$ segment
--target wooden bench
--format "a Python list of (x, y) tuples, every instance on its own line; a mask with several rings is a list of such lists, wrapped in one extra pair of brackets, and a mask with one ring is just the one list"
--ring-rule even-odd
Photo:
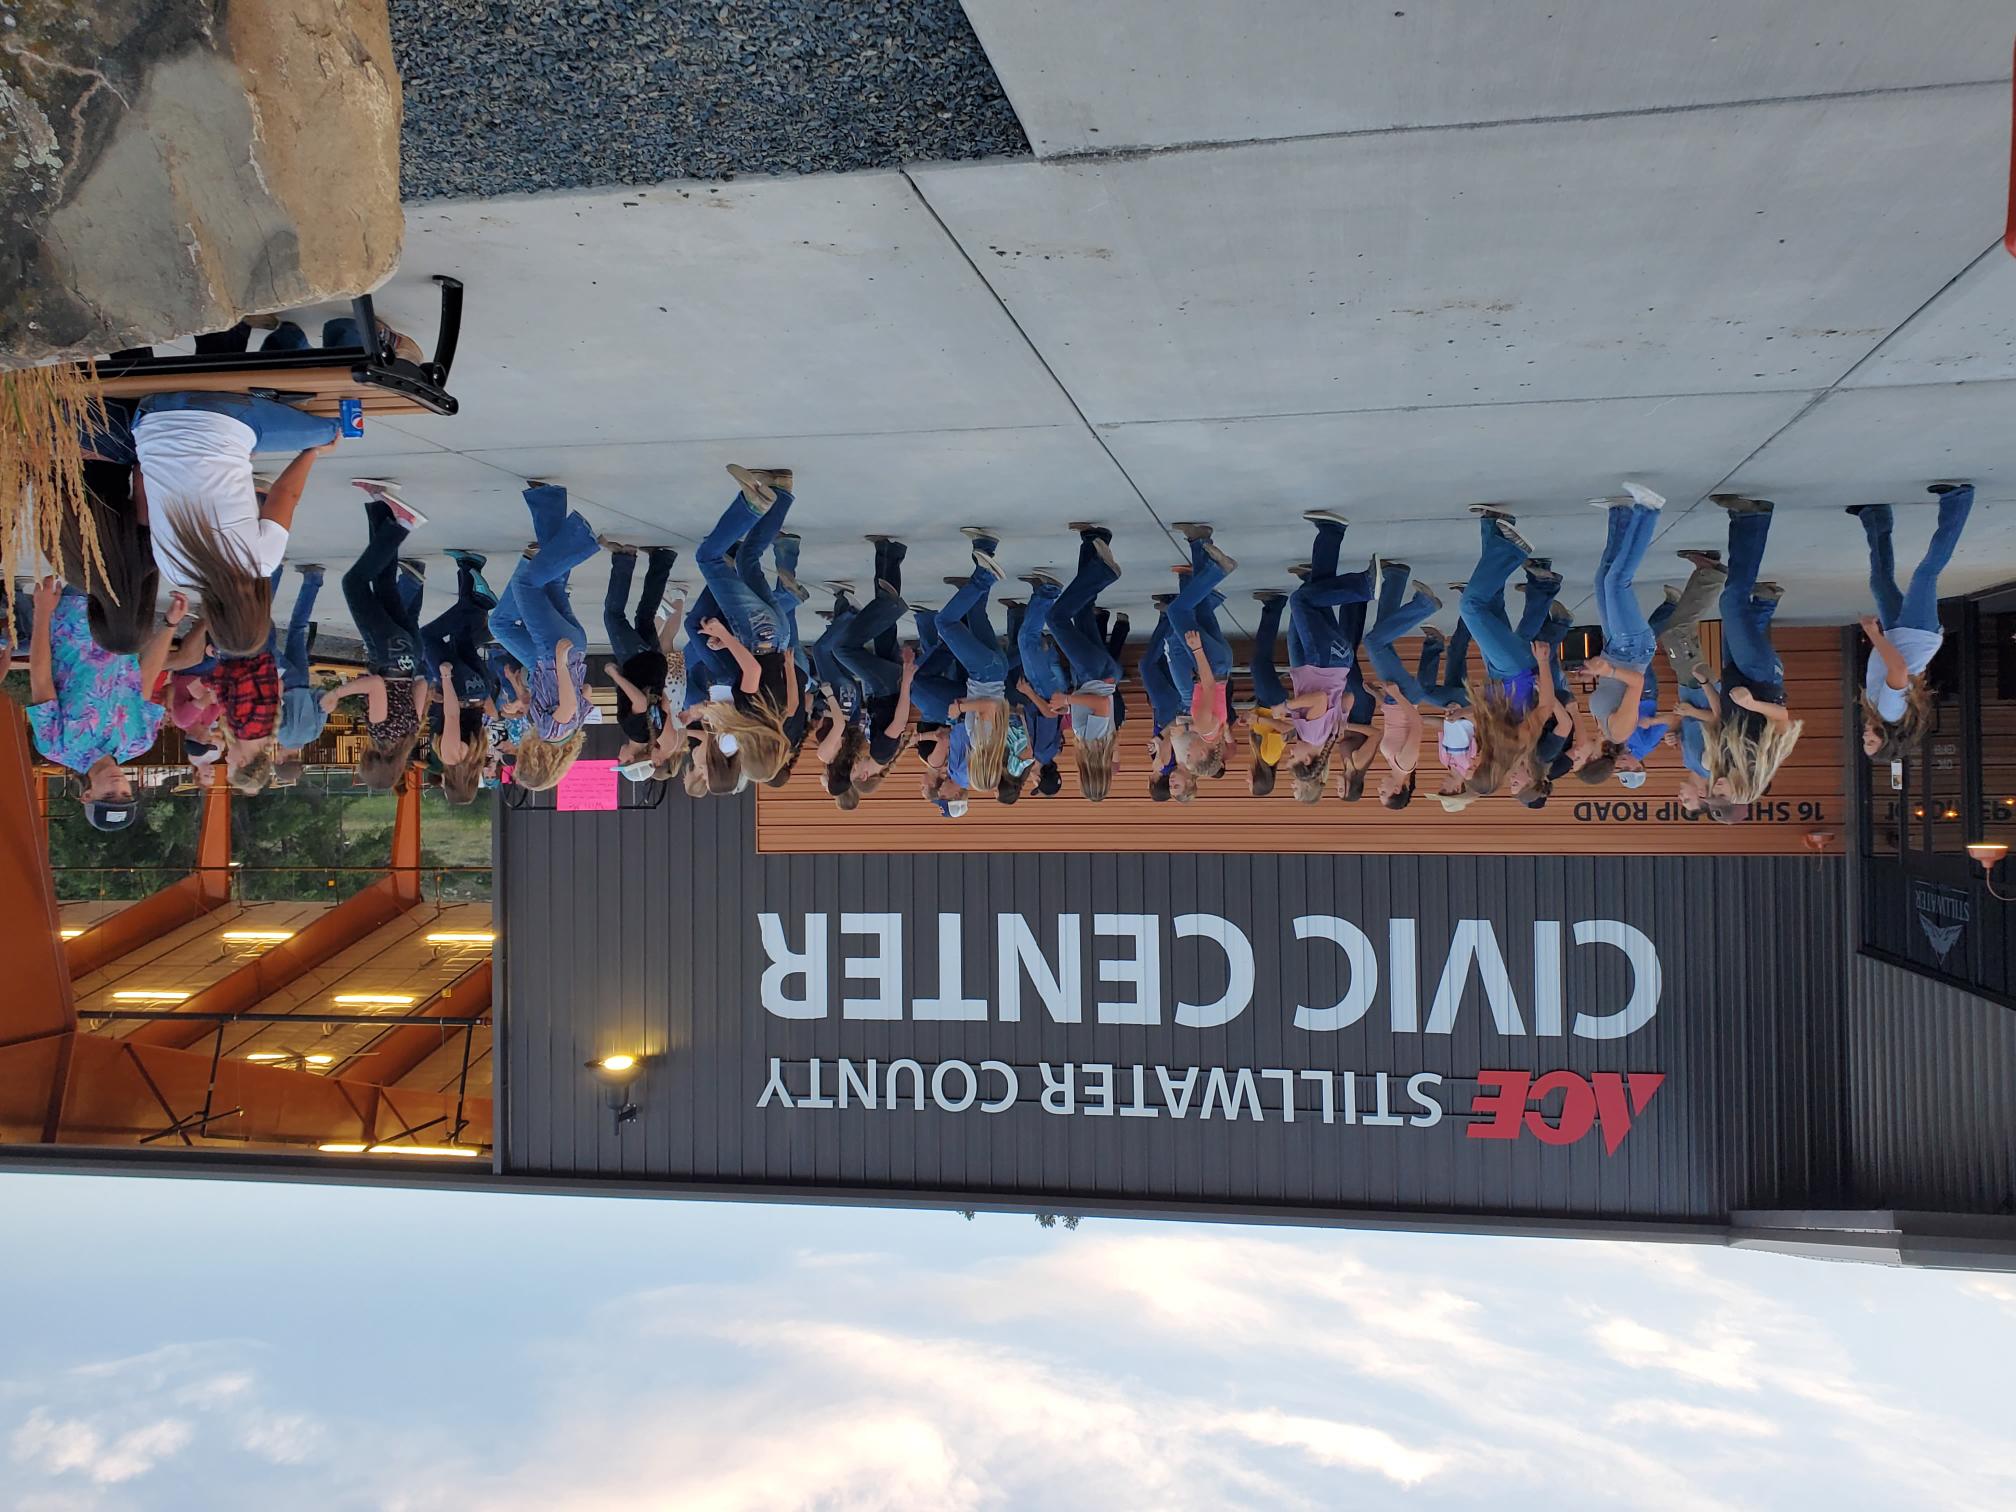
[[(289, 403), (315, 415), (336, 418), (341, 400), (360, 399), (366, 416), (414, 413), (456, 415), (459, 402), (445, 390), (458, 344), (463, 302), (463, 283), (446, 275), (433, 276), (442, 293), (439, 329), (432, 358), (415, 364), (379, 346), (343, 348), (313, 347), (294, 351), (163, 355), (104, 358), (97, 363), (98, 388), (108, 398), (134, 399), (170, 391), (223, 391), (255, 394)], [(377, 323), (371, 295), (352, 300), (352, 313), (360, 331), (376, 334)]]

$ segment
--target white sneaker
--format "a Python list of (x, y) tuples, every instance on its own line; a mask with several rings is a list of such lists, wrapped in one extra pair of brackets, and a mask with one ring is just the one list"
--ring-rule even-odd
[(1667, 501), (1664, 496), (1646, 486), (1626, 480), (1623, 485), (1632, 500), (1643, 507), (1654, 510), (1662, 510)]

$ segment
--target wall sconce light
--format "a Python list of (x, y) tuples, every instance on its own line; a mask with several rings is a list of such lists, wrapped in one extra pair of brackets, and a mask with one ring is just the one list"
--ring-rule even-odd
[(626, 1090), (644, 1071), (651, 1057), (625, 1052), (616, 1052), (585, 1062), (586, 1067), (594, 1077), (609, 1089), (608, 1104), (619, 1135), (623, 1125), (636, 1121), (639, 1115), (638, 1105), (627, 1096)]
[(1995, 870), (2007, 856), (2009, 847), (2006, 843), (1999, 842), (1977, 841), (1968, 844), (1966, 848), (1969, 855), (1983, 870), (1984, 884), (1992, 896), (2003, 902), (2016, 902), (2016, 897), (2000, 893), (1994, 883)]

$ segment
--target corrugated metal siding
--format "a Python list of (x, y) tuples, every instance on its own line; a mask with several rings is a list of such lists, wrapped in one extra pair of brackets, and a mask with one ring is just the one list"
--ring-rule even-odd
[[(1839, 1142), (1843, 944), (1839, 863), (1827, 859), (1197, 855), (756, 855), (748, 801), (692, 802), (677, 794), (659, 810), (613, 814), (504, 813), (500, 826), (507, 1094), (503, 1138), (508, 1171), (1029, 1197), (1062, 1206), (1120, 1196), (1188, 1203), (1716, 1220), (1733, 1209), (1838, 1205), (1846, 1185)], [(936, 986), (936, 913), (968, 914), (966, 987), (992, 1000), (995, 913), (1020, 910), (1050, 947), (1057, 913), (1140, 912), (1163, 917), (1164, 1023), (1148, 1026), (1056, 1023), (1026, 993), (1021, 1023), (842, 1020), (837, 957), (869, 948), (859, 937), (833, 943), (832, 1018), (784, 1021), (761, 1009), (759, 911), (782, 913), (796, 942), (806, 911), (904, 912), (905, 996)], [(1392, 1034), (1384, 991), (1360, 1024), (1331, 1034), (1295, 1030), (1292, 1005), (1334, 1003), (1349, 981), (1341, 951), (1293, 941), (1287, 921), (1300, 912), (1339, 914), (1383, 944), (1389, 916), (1418, 919), (1423, 1021), (1456, 919), (1493, 919), (1530, 1028), (1531, 919), (1623, 918), (1656, 940), (1666, 982), (1657, 1017), (1623, 1041), (1498, 1036), (1473, 977), (1452, 1035)], [(1051, 1116), (1036, 1106), (1041, 1062), (1441, 1071), (1452, 1118), (1423, 1130), (1294, 1123)], [(1478, 1067), (1664, 1072), (1668, 1079), (1614, 1156), (1594, 1136), (1565, 1148), (1464, 1137)], [(922, 1061), (1004, 1059), (1022, 1070), (1022, 1104), (1007, 1113), (757, 1109), (770, 1056), (782, 1057), (799, 1092), (811, 1057)], [(1193, 910), (1228, 916), (1255, 942), (1253, 1004), (1228, 1026), (1199, 1031), (1166, 1022), (1179, 987), (1208, 1002), (1225, 984), (1224, 955), (1214, 944), (1169, 938), (1168, 919)], [(1630, 988), (1630, 967), (1620, 951), (1567, 945), (1566, 1005), (1618, 1006)], [(660, 1057), (635, 1089), (642, 1117), (619, 1135), (584, 1060), (640, 1046)], [(1101, 993), (1088, 944), (1086, 999)]]
[(1848, 1014), (1850, 1085), (1848, 1118), (1858, 1206), (1987, 1213), (2006, 1212), (2016, 1196), (2016, 1012), (1923, 976), (1859, 956), (1850, 967)]

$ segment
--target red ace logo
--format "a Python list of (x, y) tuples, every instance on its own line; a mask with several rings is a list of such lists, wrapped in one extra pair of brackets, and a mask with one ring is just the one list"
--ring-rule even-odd
[[(1535, 1075), (1523, 1070), (1480, 1070), (1480, 1087), (1471, 1104), (1471, 1112), (1484, 1120), (1468, 1124), (1468, 1138), (1514, 1140), (1528, 1131), (1545, 1145), (1567, 1145), (1583, 1139), (1599, 1121), (1606, 1154), (1613, 1154), (1666, 1077), (1661, 1073), (1597, 1072), (1587, 1077), (1562, 1069)], [(1560, 1101), (1550, 1112), (1549, 1100), (1558, 1093)]]

